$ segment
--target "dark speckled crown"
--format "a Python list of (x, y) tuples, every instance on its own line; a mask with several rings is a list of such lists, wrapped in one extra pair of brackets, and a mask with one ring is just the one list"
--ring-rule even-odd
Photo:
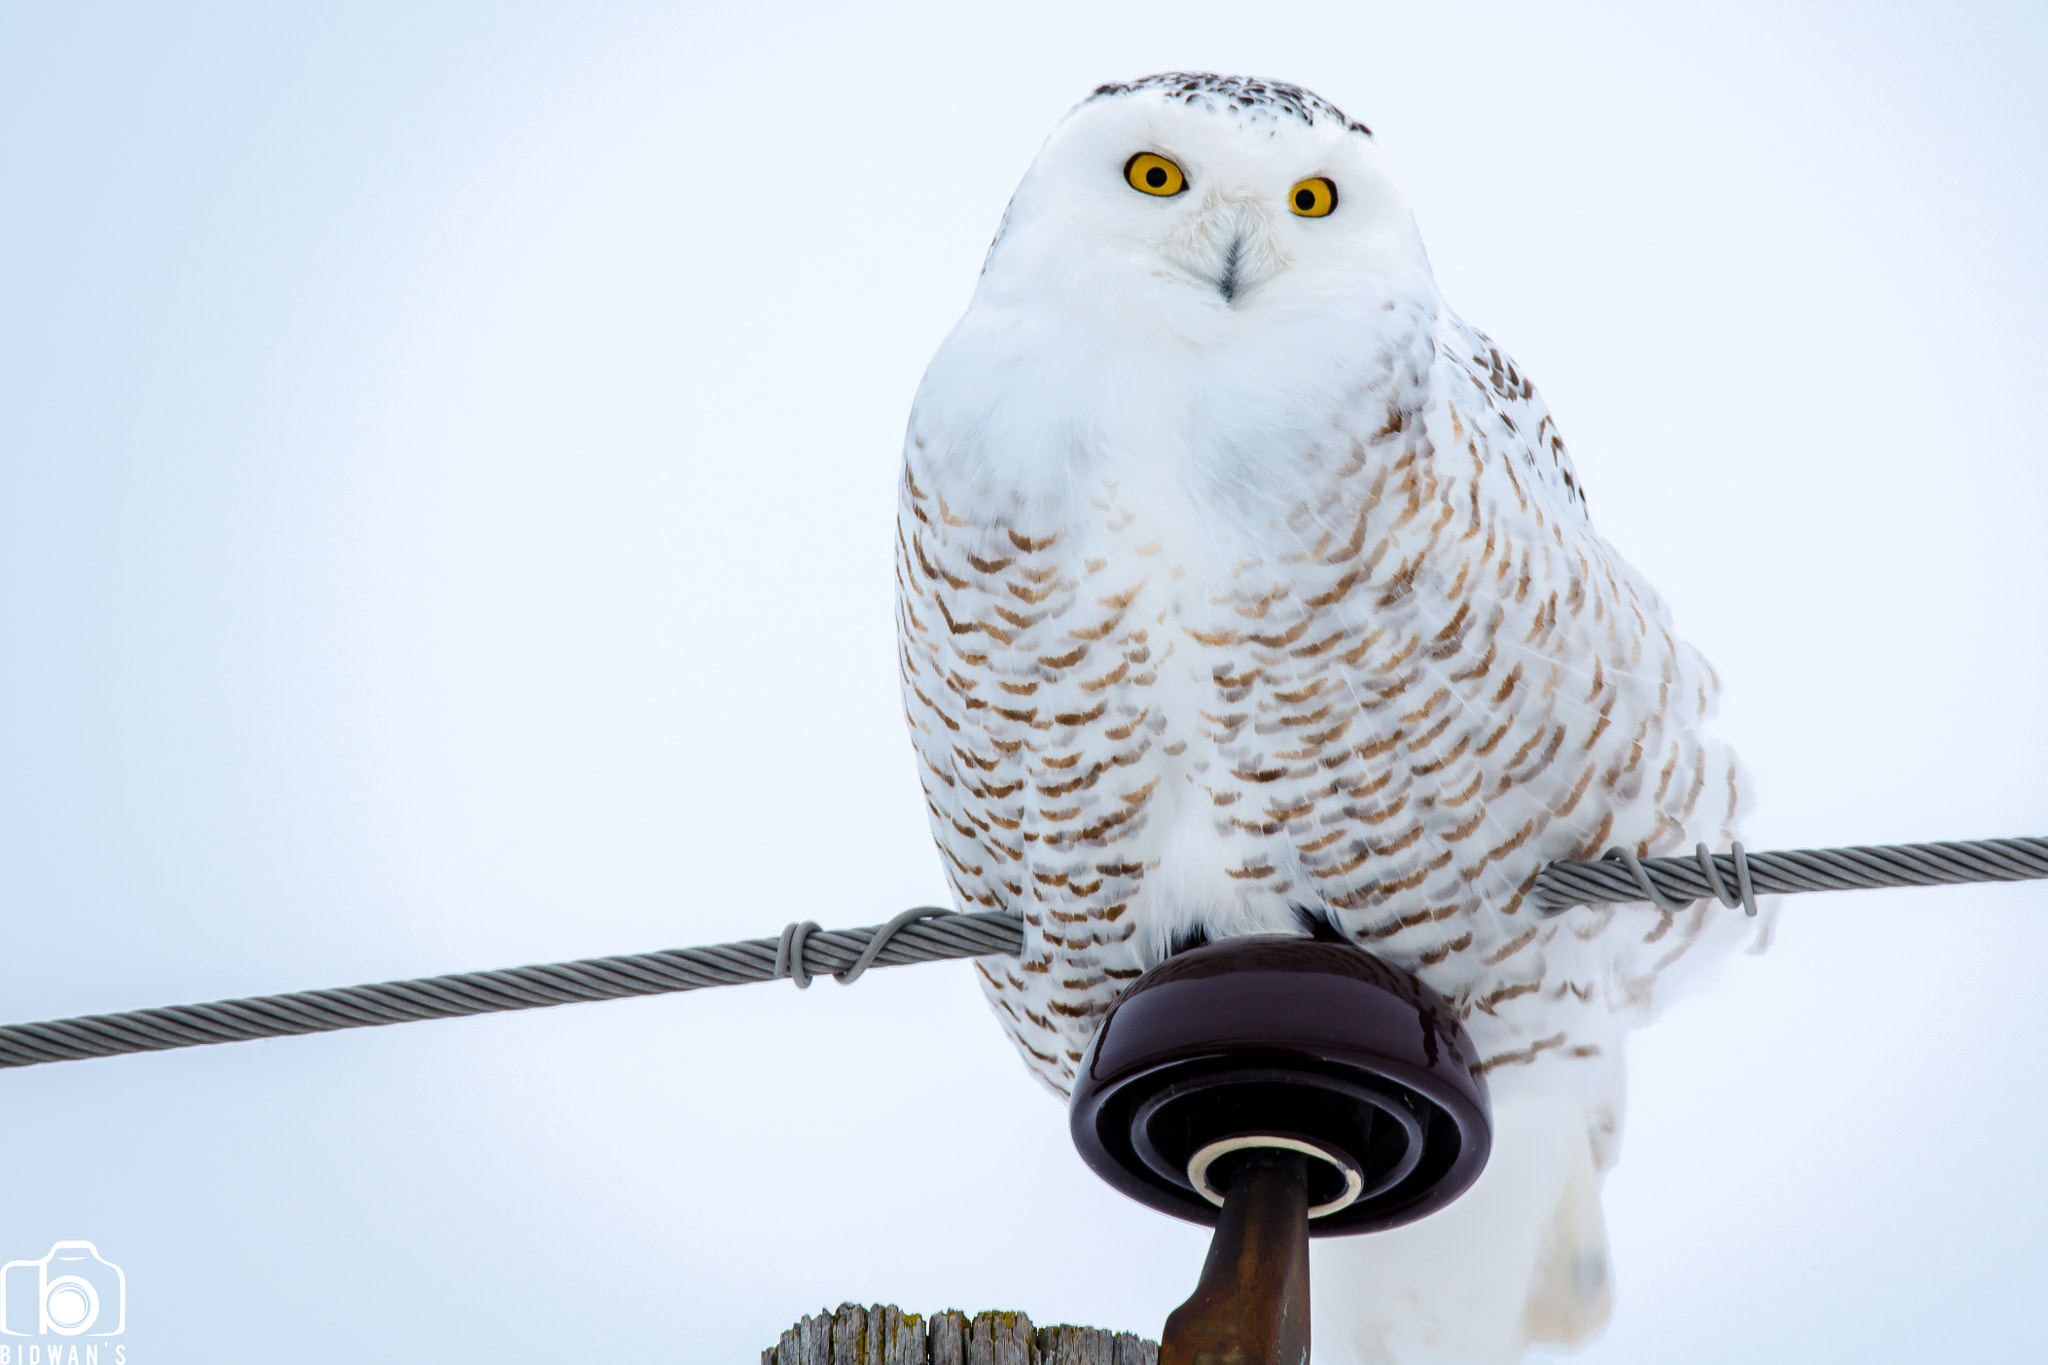
[(1333, 121), (1356, 133), (1371, 136), (1370, 129), (1312, 92), (1284, 82), (1208, 73), (1167, 72), (1124, 83), (1106, 83), (1092, 92), (1087, 102), (1143, 91), (1159, 91), (1192, 107), (1263, 112), (1269, 116), (1290, 117), (1310, 126)]

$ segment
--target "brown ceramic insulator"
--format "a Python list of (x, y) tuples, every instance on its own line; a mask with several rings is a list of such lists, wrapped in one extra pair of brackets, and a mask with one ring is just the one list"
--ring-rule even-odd
[[(1104, 1020), (1081, 1065), (1070, 1108), (1071, 1133), (1085, 1161), (1110, 1184), (1147, 1205), (1198, 1223), (1217, 1222), (1216, 1190), (1269, 1139), (1305, 1153), (1311, 1236), (1370, 1232), (1412, 1221), (1450, 1202), (1477, 1178), (1490, 1149), (1490, 1110), (1474, 1052), (1450, 1007), (1414, 977), (1347, 944), (1272, 935), (1226, 940), (1176, 955), (1135, 981)], [(1210, 1198), (1196, 1188), (1189, 1163), (1208, 1176)]]

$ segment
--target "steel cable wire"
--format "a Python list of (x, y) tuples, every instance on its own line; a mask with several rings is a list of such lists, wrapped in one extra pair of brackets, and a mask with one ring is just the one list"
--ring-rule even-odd
[[(823, 973), (849, 985), (872, 967), (1022, 953), (1022, 917), (1009, 911), (962, 914), (921, 906), (874, 927), (827, 931), (808, 921), (791, 924), (780, 936), (732, 943), (0, 1026), (0, 1068), (684, 991), (789, 978), (802, 988)], [(1528, 900), (1540, 913), (1554, 916), (1582, 904), (1648, 902), (1670, 909), (1708, 898), (1754, 912), (1755, 896), (1818, 891), (2048, 879), (2048, 837), (1749, 853), (1737, 845), (1728, 852), (1642, 859), (1618, 849), (1599, 860), (1551, 863), (1535, 879)]]

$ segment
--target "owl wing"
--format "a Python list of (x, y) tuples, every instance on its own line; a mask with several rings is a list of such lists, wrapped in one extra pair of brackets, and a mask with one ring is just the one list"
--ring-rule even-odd
[(1447, 312), (1438, 316), (1438, 356), (1444, 368), (1438, 375), (1447, 395), (1489, 437), (1489, 448), (1498, 456), (1515, 460), (1554, 517), (1588, 526), (1587, 502), (1559, 430), (1535, 386), (1486, 334)]
[[(1698, 941), (1714, 918), (1705, 906), (1670, 912), (1594, 908), (1540, 921), (1525, 898), (1544, 864), (1624, 845), (1644, 854), (1728, 837), (1742, 794), (1732, 754), (1705, 731), (1719, 685), (1703, 658), (1676, 637), (1658, 596), (1594, 531), (1563, 441), (1534, 387), (1485, 335), (1438, 311), (1389, 348), (1308, 461), (1307, 489), (1287, 518), (1291, 561), (1252, 576), (1231, 605), (1285, 595), (1286, 612), (1268, 611), (1268, 649), (1220, 616), (1205, 638), (1226, 644), (1235, 673), (1260, 678), (1236, 736), (1247, 771), (1267, 779), (1237, 789), (1255, 803), (1245, 824), (1287, 828), (1295, 860), (1269, 873), (1352, 938), (1420, 973), (1463, 1010), (1489, 1070), (1511, 1069), (1552, 1053), (1614, 1060), (1620, 1018), (1650, 1005), (1657, 980)], [(1326, 723), (1332, 695), (1349, 723), (1339, 732)]]

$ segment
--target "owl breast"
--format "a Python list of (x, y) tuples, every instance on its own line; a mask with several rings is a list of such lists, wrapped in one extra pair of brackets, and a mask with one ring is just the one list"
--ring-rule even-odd
[(1632, 935), (1595, 910), (1540, 923), (1522, 902), (1542, 863), (1624, 842), (1646, 852), (1723, 833), (1736, 805), (1732, 759), (1700, 732), (1714, 690), (1710, 670), (1671, 634), (1658, 601), (1590, 530), (1562, 446), (1532, 390), (1483, 337), (1427, 310), (1390, 320), (1385, 341), (1305, 422), (1296, 413), (1270, 442), (1068, 442), (1049, 486), (913, 421), (902, 482), (897, 553), (903, 692), (936, 838), (961, 905), (1020, 910), (1027, 925), (1025, 955), (978, 964), (999, 1016), (1042, 1080), (1064, 1092), (1096, 1023), (1125, 984), (1186, 936), (1298, 931), (1315, 921), (1421, 974), (1459, 1006), (1490, 1069), (1609, 1054), (1614, 1039), (1600, 1021), (1645, 1000), (1653, 983), (1704, 931), (1703, 910), (1638, 920)]

